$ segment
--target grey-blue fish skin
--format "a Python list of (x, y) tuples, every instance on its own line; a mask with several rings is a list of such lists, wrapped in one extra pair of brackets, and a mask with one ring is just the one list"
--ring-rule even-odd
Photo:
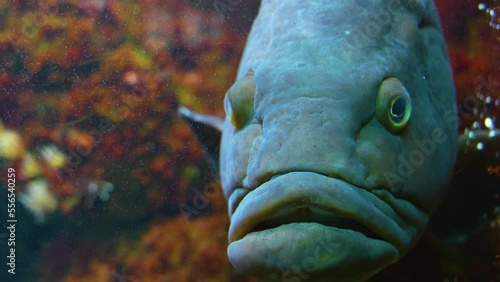
[[(452, 171), (457, 149), (457, 133), (455, 97), (452, 75), (437, 13), (433, 1), (399, 1), (263, 0), (246, 45), (235, 84), (225, 98), (226, 115), (221, 142), (220, 174), (231, 217), (228, 255), (233, 266), (242, 273), (270, 281), (364, 281), (387, 266), (400, 260), (418, 241), (425, 229), (430, 216), (439, 204)], [(392, 117), (403, 118), (410, 112), (409, 119), (393, 128), (380, 99), (387, 96), (392, 99), (388, 111)], [(251, 115), (240, 104), (253, 103)], [(249, 89), (256, 89), (248, 99)]]

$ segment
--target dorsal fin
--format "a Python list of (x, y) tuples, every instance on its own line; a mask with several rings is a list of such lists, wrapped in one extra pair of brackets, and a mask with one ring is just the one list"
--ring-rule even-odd
[(219, 151), (222, 128), (223, 128), (224, 120), (218, 117), (197, 113), (192, 111), (185, 107), (181, 106), (178, 109), (178, 113), (186, 120), (202, 145), (214, 170), (218, 173), (219, 155)]

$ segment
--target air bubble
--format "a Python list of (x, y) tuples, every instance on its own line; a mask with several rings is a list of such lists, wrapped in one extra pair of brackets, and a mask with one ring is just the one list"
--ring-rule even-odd
[(468, 135), (469, 140), (470, 139), (474, 139), (475, 137), (475, 133), (472, 131), (470, 131)]
[(495, 127), (493, 121), (490, 117), (487, 117), (484, 121), (485, 126), (490, 129), (494, 129)]
[(477, 148), (479, 150), (483, 150), (484, 146), (482, 142), (481, 142), (477, 143), (476, 149)]
[(482, 3), (479, 3), (481, 4), (478, 4), (478, 9), (486, 12), (491, 17), (490, 22), (490, 26), (496, 29), (500, 29), (500, 20), (498, 16), (497, 10), (499, 7), (492, 8), (488, 8), (486, 4)]

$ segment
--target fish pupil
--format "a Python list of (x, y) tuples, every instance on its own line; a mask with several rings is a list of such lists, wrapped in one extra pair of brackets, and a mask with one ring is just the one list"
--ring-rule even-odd
[(401, 121), (403, 117), (405, 112), (406, 104), (405, 100), (401, 97), (397, 97), (399, 98), (394, 99), (392, 103), (391, 108), (390, 115), (391, 113), (391, 119), (396, 122), (400, 122)]

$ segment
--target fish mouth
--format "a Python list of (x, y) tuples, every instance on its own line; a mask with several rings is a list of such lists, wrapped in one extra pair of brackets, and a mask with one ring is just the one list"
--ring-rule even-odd
[(396, 199), (386, 190), (370, 191), (355, 186), (342, 180), (313, 172), (291, 172), (278, 175), (251, 191), (235, 191), (229, 200), (230, 204), (231, 223), (229, 230), (229, 244), (242, 239), (248, 234), (277, 228), (294, 223), (313, 223), (342, 230), (350, 230), (363, 235), (366, 239), (387, 241), (403, 253), (411, 244), (415, 225), (426, 225), (427, 217), (417, 211), (405, 211), (409, 203)]
[(360, 233), (369, 238), (380, 240), (381, 237), (365, 226), (356, 221), (340, 215), (338, 213), (326, 210), (321, 207), (315, 207), (305, 205), (307, 206), (289, 208), (281, 211), (262, 221), (256, 224), (248, 233), (257, 232), (277, 228), (283, 225), (295, 223), (315, 223), (326, 226), (355, 231)]
[(229, 241), (228, 256), (234, 267), (244, 274), (259, 276), (270, 272), (280, 275), (296, 269), (306, 261), (315, 263), (310, 277), (337, 277), (341, 282), (357, 274), (357, 269), (363, 269), (367, 271), (359, 274), (359, 282), (388, 265), (397, 261), (407, 252), (420, 236), (428, 220), (428, 216), (407, 201), (395, 198), (389, 191), (383, 189), (367, 191), (342, 180), (313, 172), (289, 172), (272, 178), (253, 190), (242, 188), (235, 189), (228, 199), (231, 220), (228, 237)]

